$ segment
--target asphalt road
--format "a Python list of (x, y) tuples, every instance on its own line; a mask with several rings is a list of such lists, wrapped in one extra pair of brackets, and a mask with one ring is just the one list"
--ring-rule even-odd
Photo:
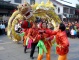
[[(29, 56), (30, 56), (30, 49), (28, 49), (26, 55), (23, 51), (24, 48), (21, 41), (20, 44), (17, 44), (15, 43), (6, 36), (4, 35), (2, 36), (0, 36), (0, 60), (31, 60)], [(70, 46), (69, 50), (70, 50), (68, 54), (68, 60), (79, 60), (79, 39), (78, 38), (74, 39), (70, 39), (69, 37)], [(58, 55), (55, 54), (53, 50), (53, 46), (52, 48), (51, 56), (51, 60), (57, 60)], [(37, 58), (38, 52), (37, 53), (37, 48), (36, 48), (34, 56), (36, 58), (34, 60), (38, 59)], [(44, 60), (45, 60), (45, 54), (43, 59)]]

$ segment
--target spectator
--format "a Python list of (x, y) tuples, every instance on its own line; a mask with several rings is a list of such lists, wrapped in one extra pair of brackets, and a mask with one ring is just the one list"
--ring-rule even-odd
[(5, 26), (2, 22), (1, 26), (2, 34), (5, 34)]
[(5, 27), (7, 27), (8, 23), (9, 22), (5, 21), (4, 22)]
[(77, 36), (79, 39), (79, 29), (78, 27)]
[(66, 31), (68, 38), (70, 36), (69, 27), (70, 26), (66, 26)]
[(0, 25), (0, 36), (2, 33), (1, 26), (1, 22)]
[(73, 21), (70, 27), (70, 29), (74, 28), (74, 23)]
[(74, 30), (74, 35), (75, 39), (77, 36), (77, 32), (78, 31)]
[(71, 38), (74, 38), (74, 29), (72, 28), (70, 32), (71, 36)]

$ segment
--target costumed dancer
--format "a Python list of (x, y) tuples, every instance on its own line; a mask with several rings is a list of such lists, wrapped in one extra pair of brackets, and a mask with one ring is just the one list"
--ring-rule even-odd
[(44, 21), (41, 25), (41, 29), (39, 31), (40, 35), (41, 33), (41, 37), (40, 41), (39, 41), (37, 46), (39, 47), (39, 52), (37, 60), (42, 60), (44, 52), (46, 53), (46, 60), (51, 60), (50, 54), (51, 52), (52, 43), (50, 42), (53, 40), (54, 36), (52, 35), (50, 34), (52, 33), (47, 32), (49, 33), (44, 32), (47, 30), (50, 31), (52, 30), (47, 28), (47, 23), (45, 22)]
[(30, 30), (30, 39), (33, 40), (31, 48), (30, 57), (32, 59), (34, 59), (33, 54), (34, 56), (35, 47), (37, 46), (38, 42), (40, 39), (40, 35), (39, 35), (37, 26), (35, 22), (34, 21), (32, 28)]
[(29, 22), (25, 20), (24, 20), (21, 25), (21, 26), (23, 29), (23, 33), (21, 34), (23, 37), (23, 43), (24, 49), (24, 53), (26, 53), (28, 42), (30, 33), (29, 32), (30, 29), (32, 25), (33, 24)]
[[(50, 32), (48, 33), (53, 33), (51, 34), (56, 35), (56, 46), (57, 44), (56, 48), (56, 52), (59, 56), (58, 55), (58, 60), (67, 60), (67, 55), (69, 51), (69, 43), (65, 30), (65, 25), (62, 23), (60, 23), (59, 27), (58, 25), (58, 29), (59, 30)], [(48, 31), (46, 32), (47, 34), (48, 32)]]

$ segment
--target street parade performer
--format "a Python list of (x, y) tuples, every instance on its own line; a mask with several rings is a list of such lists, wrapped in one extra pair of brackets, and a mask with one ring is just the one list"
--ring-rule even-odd
[(40, 35), (38, 31), (39, 30), (36, 23), (35, 21), (32, 26), (32, 29), (31, 27), (29, 32), (30, 34), (30, 38), (33, 42), (32, 41), (31, 47), (30, 58), (34, 59), (33, 55), (34, 55), (35, 48), (37, 45), (40, 39)]
[(29, 35), (30, 35), (29, 31), (32, 26), (32, 22), (29, 23), (28, 21), (24, 20), (21, 25), (22, 30), (23, 29), (21, 34), (19, 35), (23, 36), (23, 44), (24, 48), (24, 52), (25, 54), (28, 47), (28, 45)]
[(42, 60), (44, 52), (46, 53), (46, 60), (51, 60), (50, 56), (51, 54), (51, 50), (52, 44), (51, 40), (52, 41), (54, 37), (51, 33), (47, 32), (49, 33), (44, 32), (48, 30), (48, 31), (52, 31), (51, 30), (47, 28), (47, 23), (45, 22), (44, 21), (41, 25), (41, 29), (39, 31), (41, 35), (41, 40), (40, 38), (41, 42), (40, 40), (37, 45), (39, 48), (39, 54), (37, 60)]
[[(46, 27), (48, 22), (49, 25), (49, 23), (53, 24), (54, 28), (55, 29), (56, 29), (56, 25), (61, 23), (61, 21), (57, 14), (54, 12), (54, 8), (56, 8), (52, 5), (54, 4), (48, 0), (47, 3), (41, 2), (40, 4), (36, 3), (32, 5), (31, 5), (26, 2), (23, 2), (25, 3), (19, 5), (17, 10), (14, 12), (13, 13), (8, 22), (7, 33), (8, 37), (12, 40), (18, 43), (19, 42), (22, 40), (23, 37), (24, 47), (24, 53), (26, 53), (27, 46), (30, 44), (29, 41), (32, 40), (31, 43), (32, 43), (30, 56), (33, 60), (33, 56), (36, 45), (39, 49), (39, 52), (37, 60), (42, 60), (44, 52), (46, 53), (46, 60), (51, 60), (50, 57), (51, 49), (52, 45), (52, 41), (54, 37), (53, 31), (50, 29)], [(34, 24), (31, 23), (35, 23), (36, 19), (37, 21), (36, 17), (42, 18), (43, 23), (41, 24), (41, 28), (37, 29), (39, 28), (35, 28), (36, 26), (34, 28)], [(18, 34), (15, 30), (15, 25), (19, 23), (22, 22), (21, 25), (21, 29), (23, 30), (19, 33)], [(59, 55), (59, 59), (61, 56), (61, 52), (57, 51), (57, 48), (56, 50), (58, 53)], [(56, 33), (56, 37), (61, 35), (65, 34), (64, 31), (63, 33), (58, 35)], [(67, 56), (67, 52), (62, 55), (63, 56)], [(57, 44), (60, 46), (58, 42), (58, 39), (56, 39)], [(63, 48), (61, 49), (64, 51), (63, 49), (65, 49)], [(61, 38), (60, 42), (62, 40)], [(53, 33), (50, 33), (51, 32)], [(62, 45), (64, 47), (65, 45), (64, 46)]]
[(58, 60), (67, 60), (67, 55), (69, 51), (69, 43), (65, 30), (65, 25), (62, 23), (60, 23), (56, 31), (46, 31), (47, 34), (48, 32), (52, 34), (52, 35), (56, 35), (56, 46), (57, 44), (56, 49), (56, 53), (59, 55)]

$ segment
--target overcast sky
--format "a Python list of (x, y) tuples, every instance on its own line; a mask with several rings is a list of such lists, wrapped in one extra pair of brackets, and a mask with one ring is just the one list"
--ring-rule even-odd
[[(63, 0), (69, 2), (70, 2), (70, 3), (67, 3), (60, 0), (56, 0), (67, 5), (69, 5), (75, 7), (77, 3), (78, 4), (79, 4), (78, 0)], [(71, 3), (72, 3), (73, 4), (69, 4)]]

